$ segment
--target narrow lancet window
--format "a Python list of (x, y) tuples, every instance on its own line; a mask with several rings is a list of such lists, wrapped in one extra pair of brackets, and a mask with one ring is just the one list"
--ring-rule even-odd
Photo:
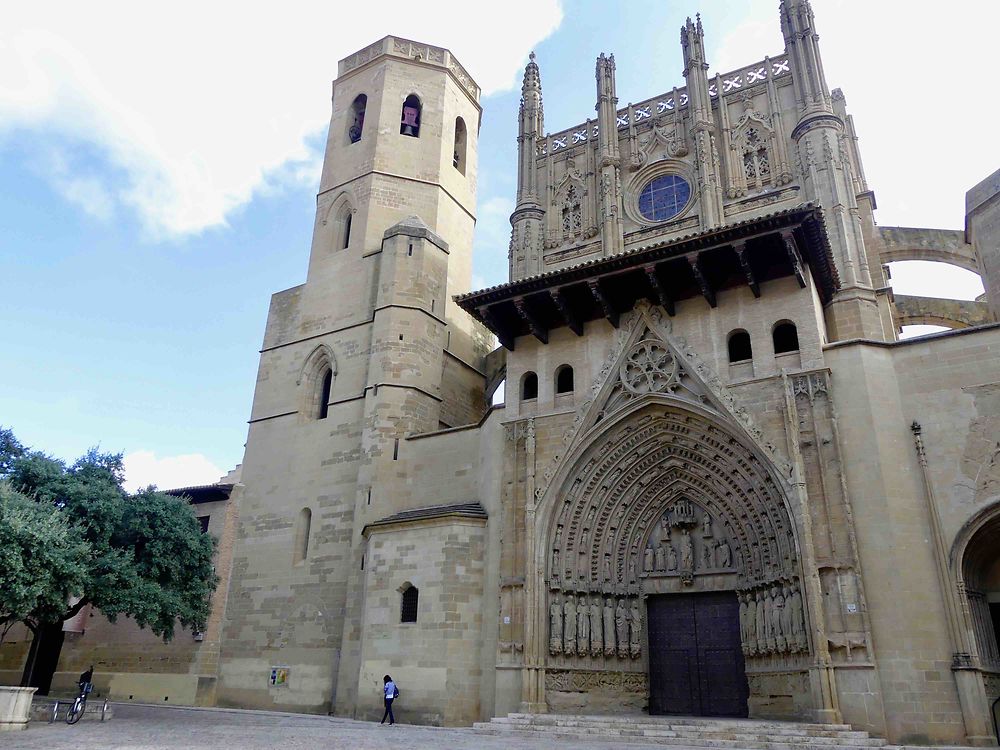
[(457, 117), (455, 124), (454, 147), (453, 165), (463, 176), (466, 172), (467, 129), (464, 121), (461, 117)]

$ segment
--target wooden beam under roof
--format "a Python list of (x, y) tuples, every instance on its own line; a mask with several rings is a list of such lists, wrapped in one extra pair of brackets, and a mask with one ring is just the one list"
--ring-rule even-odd
[(567, 326), (578, 336), (583, 336), (583, 323), (573, 310), (566, 299), (560, 287), (555, 287), (549, 290), (552, 299)]
[(525, 297), (521, 296), (514, 299), (513, 304), (519, 315), (528, 325), (530, 332), (542, 343), (547, 345), (548, 339), (548, 330), (539, 320), (535, 312), (528, 303)]

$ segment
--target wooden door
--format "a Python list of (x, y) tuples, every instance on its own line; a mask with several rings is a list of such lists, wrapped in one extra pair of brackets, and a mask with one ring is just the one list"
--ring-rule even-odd
[(649, 713), (715, 716), (747, 716), (748, 687), (739, 633), (739, 604), (734, 592), (710, 592), (712, 593), (651, 596), (647, 601), (647, 615), (649, 644), (650, 694)]

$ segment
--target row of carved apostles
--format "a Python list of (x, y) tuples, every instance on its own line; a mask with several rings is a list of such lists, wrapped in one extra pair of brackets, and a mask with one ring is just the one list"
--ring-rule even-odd
[(642, 619), (639, 599), (635, 597), (604, 597), (600, 595), (582, 595), (577, 597), (571, 592), (562, 597), (557, 593), (552, 594), (549, 610), (550, 637), (549, 650), (551, 655), (633, 658), (638, 658), (641, 654)]
[(696, 557), (690, 534), (683, 529), (680, 542), (680, 557), (672, 541), (661, 542), (654, 547), (650, 545), (645, 548), (643, 559), (643, 572), (647, 573), (701, 570), (726, 569), (733, 567), (733, 550), (727, 539), (713, 540), (707, 539), (702, 543), (700, 556)]
[(740, 631), (744, 654), (750, 656), (809, 651), (805, 628), (802, 596), (798, 584), (787, 582), (776, 582), (753, 590), (738, 592)]

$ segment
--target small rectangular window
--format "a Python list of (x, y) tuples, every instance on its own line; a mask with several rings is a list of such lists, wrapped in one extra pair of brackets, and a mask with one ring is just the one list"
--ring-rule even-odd
[(197, 519), (201, 527), (202, 534), (208, 532), (210, 516), (198, 516)]

